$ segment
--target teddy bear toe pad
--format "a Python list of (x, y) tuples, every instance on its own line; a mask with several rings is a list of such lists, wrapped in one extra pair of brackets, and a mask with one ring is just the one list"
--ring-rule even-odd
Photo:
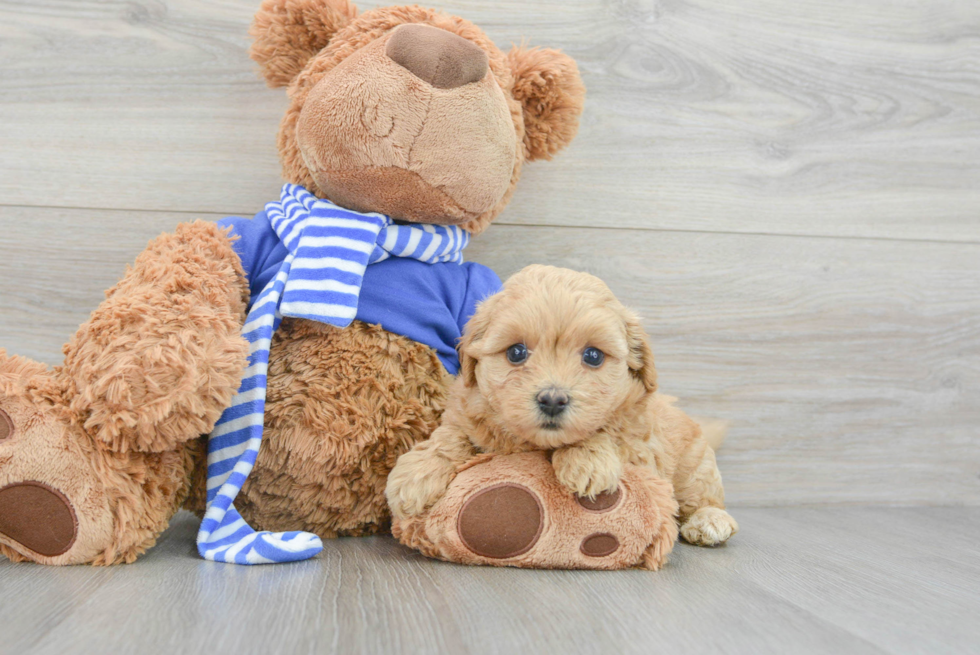
[(582, 543), (580, 549), (583, 554), (590, 557), (604, 557), (615, 553), (619, 548), (619, 541), (613, 534), (607, 533), (596, 533), (585, 538)]
[(0, 443), (1, 443), (12, 437), (14, 432), (14, 425), (9, 415), (0, 408)]
[(0, 489), (0, 534), (45, 557), (56, 557), (69, 551), (77, 538), (78, 521), (73, 507), (63, 493), (48, 485), (34, 480), (8, 485)]
[(585, 509), (594, 512), (606, 512), (615, 509), (622, 497), (622, 492), (620, 488), (612, 492), (605, 492), (598, 495), (593, 499), (586, 497), (576, 496), (577, 502)]
[(512, 483), (503, 483), (477, 492), (468, 498), (459, 512), (457, 523), (457, 531), (462, 542), (469, 550), (480, 556), (496, 559), (503, 559), (520, 555), (530, 550), (539, 540), (544, 524), (542, 505), (537, 496), (524, 486)]
[(670, 485), (638, 467), (628, 467), (618, 490), (592, 499), (576, 497), (558, 482), (545, 452), (483, 457), (460, 470), (443, 497), (424, 515), (395, 521), (392, 532), (404, 544), (417, 549), (424, 554), (457, 563), (536, 568), (587, 569), (617, 569), (640, 565), (645, 551), (665, 533), (676, 529), (673, 516), (675, 506)]

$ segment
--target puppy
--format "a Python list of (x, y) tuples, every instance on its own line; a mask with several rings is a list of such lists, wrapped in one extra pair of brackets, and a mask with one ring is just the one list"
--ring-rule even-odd
[(531, 450), (550, 450), (556, 478), (573, 493), (589, 497), (616, 490), (626, 462), (653, 468), (661, 478), (672, 481), (679, 506), (680, 533), (688, 543), (705, 546), (720, 545), (739, 530), (736, 521), (724, 510), (724, 491), (712, 448), (703, 437), (697, 423), (671, 404), (674, 399), (656, 394), (657, 382), (651, 347), (637, 315), (625, 308), (602, 281), (592, 275), (537, 264), (524, 269), (510, 278), (502, 290), (479, 305), (460, 342), (461, 372), (453, 385), (441, 425), (427, 441), (420, 442), (400, 458), (388, 478), (386, 493), (390, 507), (397, 519), (420, 514), (441, 498), (459, 466), (480, 453), (510, 453)]

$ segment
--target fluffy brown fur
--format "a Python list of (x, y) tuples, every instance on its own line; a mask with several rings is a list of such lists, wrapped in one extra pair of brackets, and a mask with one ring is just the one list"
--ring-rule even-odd
[(434, 431), (445, 403), (448, 376), (431, 348), (358, 321), (343, 330), (303, 320), (285, 320), (275, 335), (270, 360), (266, 428), (268, 435), (254, 468), (235, 504), (249, 524), (268, 530), (308, 530), (323, 537), (358, 536), (387, 529), (390, 520), (383, 492), (388, 474), (398, 458), (421, 437)]
[[(673, 399), (656, 394), (656, 375), (650, 343), (637, 316), (625, 308), (599, 279), (591, 275), (547, 266), (530, 266), (508, 280), (503, 291), (484, 302), (469, 323), (460, 350), (464, 369), (452, 388), (444, 419), (429, 441), (418, 444), (398, 462), (388, 479), (387, 496), (395, 518), (420, 515), (443, 495), (458, 466), (479, 453), (512, 453), (550, 449), (556, 479), (573, 493), (589, 497), (615, 490), (627, 464), (649, 467), (675, 487), (682, 535), (691, 543), (709, 546), (722, 543), (737, 531), (737, 524), (724, 510), (724, 491), (711, 447), (703, 440), (698, 424), (670, 404)], [(544, 413), (538, 401), (541, 393), (563, 393), (568, 406), (555, 417)], [(507, 359), (508, 347), (522, 343), (529, 353), (525, 361), (515, 364)], [(600, 366), (592, 367), (582, 360), (586, 348), (598, 348), (605, 356)]]

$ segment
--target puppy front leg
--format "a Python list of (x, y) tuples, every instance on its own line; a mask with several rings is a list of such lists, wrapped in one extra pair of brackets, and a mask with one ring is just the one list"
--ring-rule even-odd
[(458, 467), (470, 459), (475, 452), (468, 438), (454, 426), (444, 425), (435, 430), (429, 440), (420, 442), (400, 457), (388, 477), (385, 494), (393, 516), (400, 519), (420, 514), (437, 502), (444, 494)]
[(557, 478), (560, 483), (580, 496), (592, 498), (603, 492), (611, 492), (616, 490), (623, 473), (624, 463), (616, 445), (608, 435), (597, 434), (576, 444), (556, 449), (552, 456), (552, 464)]

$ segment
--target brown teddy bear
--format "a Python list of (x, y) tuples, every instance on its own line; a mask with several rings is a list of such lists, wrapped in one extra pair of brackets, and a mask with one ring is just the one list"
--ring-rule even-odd
[(317, 552), (319, 537), (374, 534), (390, 522), (384, 496), (386, 477), (399, 455), (432, 432), (442, 412), (448, 380), (459, 366), (453, 348), (474, 305), (499, 282), (487, 269), (460, 263), (462, 246), (485, 229), (509, 202), (525, 161), (549, 158), (568, 144), (576, 132), (584, 91), (574, 60), (554, 50), (517, 47), (503, 53), (476, 26), (461, 18), (414, 6), (387, 7), (360, 13), (347, 0), (265, 0), (254, 20), (252, 53), (270, 86), (286, 86), (290, 102), (277, 139), (286, 183), (282, 196), (254, 218), (184, 224), (153, 241), (64, 348), (65, 361), (54, 369), (0, 351), (0, 552), (11, 559), (57, 564), (130, 562), (151, 546), (181, 506), (205, 515), (198, 547), (210, 559), (251, 563), (299, 559)]

